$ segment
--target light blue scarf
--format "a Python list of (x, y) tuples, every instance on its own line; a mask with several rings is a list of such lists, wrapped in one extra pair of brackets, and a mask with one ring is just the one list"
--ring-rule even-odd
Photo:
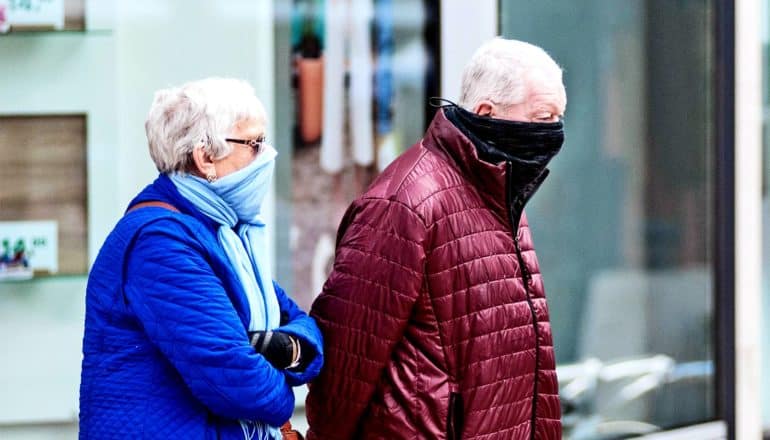
[(275, 149), (269, 148), (257, 155), (254, 161), (244, 168), (211, 183), (206, 180), (190, 174), (172, 174), (170, 178), (181, 194), (205, 215), (219, 224), (218, 239), (237, 274), (246, 294), (250, 308), (249, 331), (271, 330), (280, 326), (280, 310), (272, 282), (269, 252), (264, 222), (261, 213), (261, 206), (272, 178), (276, 154)]
[[(181, 194), (206, 216), (219, 224), (217, 237), (233, 267), (245, 291), (250, 311), (249, 331), (272, 330), (280, 326), (280, 309), (272, 282), (270, 260), (264, 220), (261, 215), (261, 206), (271, 181), (277, 152), (268, 146), (246, 167), (211, 183), (204, 179), (188, 174), (174, 174), (169, 177)], [(281, 439), (280, 430), (260, 422), (241, 420), (241, 425), (245, 439)]]

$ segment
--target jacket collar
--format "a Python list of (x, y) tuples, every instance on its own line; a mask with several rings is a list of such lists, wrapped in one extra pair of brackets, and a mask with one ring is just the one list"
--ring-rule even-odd
[[(510, 223), (512, 231), (517, 231), (527, 203), (538, 189), (550, 172), (547, 168), (533, 178), (515, 172), (510, 161), (502, 161), (496, 164), (480, 159), (479, 148), (488, 147), (483, 145), (478, 146), (459, 128), (449, 119), (442, 107), (436, 114), (426, 134), (424, 141), (426, 148), (438, 151), (472, 183), (486, 204)], [(475, 142), (483, 142), (477, 138)]]
[(129, 204), (127, 210), (139, 203), (150, 201), (158, 201), (168, 203), (177, 208), (181, 213), (189, 215), (197, 219), (212, 231), (216, 231), (219, 225), (203, 214), (190, 202), (183, 196), (179, 192), (169, 177), (165, 174), (161, 173), (152, 183), (144, 188)]
[(439, 109), (429, 127), (423, 141), (424, 147), (440, 154), (464, 176), (471, 182), (487, 205), (499, 212), (507, 219), (506, 168), (506, 163), (492, 164), (484, 161), (479, 158), (478, 152), (473, 142), (458, 129), (446, 116), (443, 109)]

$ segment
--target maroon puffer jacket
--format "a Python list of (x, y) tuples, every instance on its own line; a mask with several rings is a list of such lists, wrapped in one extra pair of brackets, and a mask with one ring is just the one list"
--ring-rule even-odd
[(516, 235), (512, 233), (513, 221), (506, 206), (506, 165), (495, 166), (479, 160), (474, 145), (439, 110), (423, 141), (400, 156), (348, 210), (339, 228), (335, 267), (311, 310), (325, 338), (325, 368), (311, 387), (306, 406), (309, 425), (308, 439), (558, 439), (561, 435), (560, 410), (551, 331), (543, 286), (526, 218), (522, 218)]

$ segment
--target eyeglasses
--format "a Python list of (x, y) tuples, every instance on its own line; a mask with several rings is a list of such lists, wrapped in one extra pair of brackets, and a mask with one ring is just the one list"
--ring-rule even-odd
[(242, 139), (226, 138), (225, 141), (230, 142), (241, 144), (248, 146), (252, 148), (258, 154), (260, 153), (265, 142), (265, 137), (261, 137), (256, 139)]

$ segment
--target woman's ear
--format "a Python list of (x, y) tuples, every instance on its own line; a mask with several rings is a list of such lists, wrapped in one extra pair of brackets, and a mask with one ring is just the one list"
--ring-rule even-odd
[(481, 116), (485, 116), (490, 117), (494, 116), (495, 104), (489, 100), (483, 100), (474, 105), (473, 112)]
[(217, 179), (217, 175), (216, 168), (213, 160), (209, 154), (201, 147), (194, 147), (192, 154), (195, 174), (201, 177), (205, 178), (211, 182)]

